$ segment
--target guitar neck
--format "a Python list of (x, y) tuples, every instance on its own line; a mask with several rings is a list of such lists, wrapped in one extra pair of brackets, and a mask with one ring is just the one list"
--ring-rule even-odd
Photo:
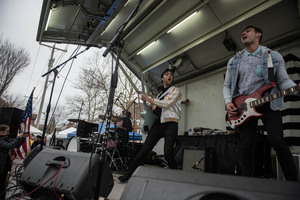
[[(145, 84), (146, 86), (145, 79), (145, 75), (143, 74), (141, 79), (142, 87), (142, 93), (145, 94), (146, 94), (145, 89)], [(143, 105), (144, 103), (144, 109), (146, 105), (147, 106), (146, 102), (144, 100)]]
[(295, 92), (299, 90), (298, 86), (296, 84), (296, 86), (283, 90), (267, 96), (265, 96), (260, 99), (255, 100), (250, 102), (250, 107), (254, 107), (261, 106), (263, 104), (275, 99), (286, 96)]

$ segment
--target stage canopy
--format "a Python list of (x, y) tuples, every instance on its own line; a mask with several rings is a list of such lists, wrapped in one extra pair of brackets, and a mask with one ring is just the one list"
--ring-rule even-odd
[[(147, 81), (152, 92), (161, 86), (160, 73), (170, 65), (175, 65), (175, 84), (224, 69), (230, 57), (234, 55), (236, 51), (244, 49), (240, 39), (242, 30), (248, 25), (254, 25), (262, 28), (264, 34), (261, 44), (280, 51), (286, 49), (297, 49), (292, 53), (300, 58), (299, 46), (300, 42), (300, 30), (299, 1), (293, 0), (230, 0), (153, 0), (114, 0), (110, 1), (102, 0), (44, 0), (37, 36), (37, 41), (41, 43), (45, 42), (108, 47), (117, 34), (123, 42), (123, 50), (121, 54), (121, 59), (131, 71), (140, 78), (142, 72), (149, 72)], [(126, 23), (129, 16), (134, 17)], [(132, 14), (135, 9), (136, 13)]]

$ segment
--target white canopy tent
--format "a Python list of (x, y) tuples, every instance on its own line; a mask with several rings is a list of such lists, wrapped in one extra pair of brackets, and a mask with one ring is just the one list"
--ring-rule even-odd
[(36, 135), (41, 135), (42, 133), (42, 131), (38, 129), (31, 125), (30, 126), (30, 133)]
[(72, 127), (69, 128), (64, 130), (57, 133), (56, 134), (56, 138), (67, 138), (67, 136), (68, 134), (73, 132), (76, 131), (76, 128)]

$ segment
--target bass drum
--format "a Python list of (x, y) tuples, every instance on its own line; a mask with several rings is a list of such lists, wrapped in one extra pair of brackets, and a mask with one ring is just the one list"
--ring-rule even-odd
[(88, 138), (82, 138), (74, 136), (72, 136), (67, 144), (66, 149), (67, 151), (76, 152), (85, 152), (89, 153), (92, 152), (92, 148), (93, 148), (92, 144), (90, 143)]
[(69, 140), (66, 147), (66, 150), (72, 152), (80, 152), (80, 141), (78, 137), (74, 136), (72, 136)]

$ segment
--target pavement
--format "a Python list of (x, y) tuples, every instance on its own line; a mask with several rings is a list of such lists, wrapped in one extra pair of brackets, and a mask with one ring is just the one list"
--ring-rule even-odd
[[(128, 183), (119, 183), (117, 180), (118, 177), (122, 175), (123, 174), (119, 174), (113, 173), (114, 185), (114, 186), (111, 192), (107, 198), (106, 200), (120, 200), (123, 192), (127, 184)], [(104, 200), (104, 198), (100, 197), (99, 200)]]

